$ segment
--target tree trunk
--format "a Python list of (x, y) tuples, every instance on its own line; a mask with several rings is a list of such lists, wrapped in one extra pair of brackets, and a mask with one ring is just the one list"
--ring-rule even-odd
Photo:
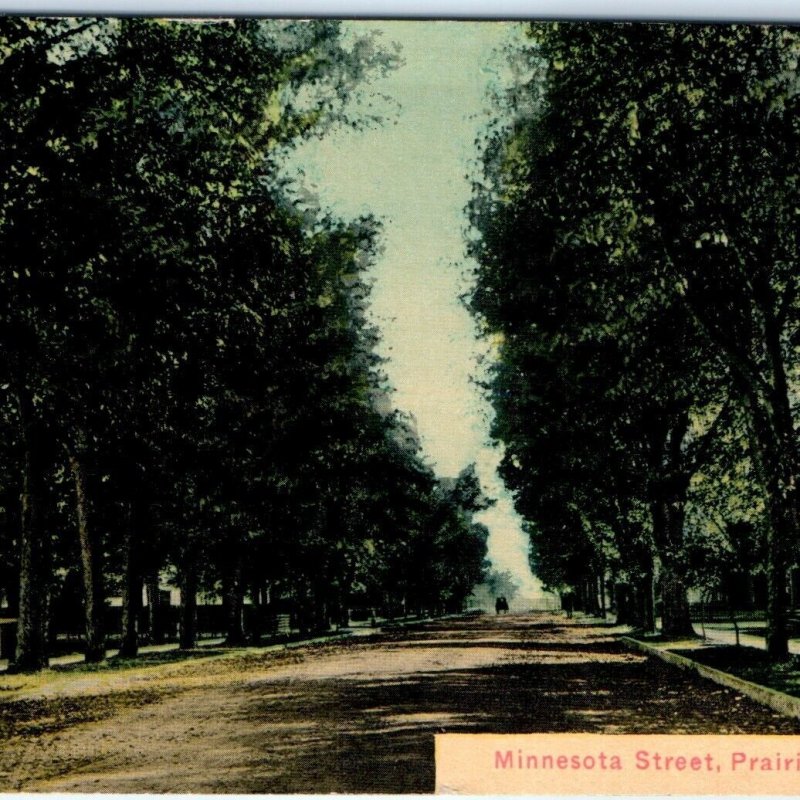
[(68, 451), (68, 460), (75, 491), (75, 501), (83, 590), (83, 599), (85, 623), (85, 660), (89, 663), (97, 663), (105, 659), (105, 638), (103, 628), (103, 610), (104, 594), (102, 590), (102, 575), (99, 548), (90, 525), (88, 500), (86, 492), (86, 478), (83, 460), (83, 434), (79, 433), (76, 439), (78, 445)]
[(766, 613), (767, 621), (767, 626), (765, 638), (767, 651), (771, 658), (779, 660), (785, 659), (789, 657), (788, 640), (788, 624), (786, 608), (786, 594), (785, 590), (786, 576), (785, 562), (775, 554), (776, 547), (774, 541), (780, 534), (774, 532), (771, 525), (768, 547), (771, 556), (768, 560), (767, 569), (767, 588), (768, 592)]
[(242, 563), (237, 558), (234, 564), (228, 571), (223, 580), (223, 588), (226, 622), (226, 635), (225, 646), (239, 647), (246, 645), (246, 638), (244, 630), (243, 615), (244, 588), (242, 581)]
[(787, 555), (789, 544), (798, 542), (797, 500), (791, 453), (785, 452), (789, 445), (781, 446), (780, 436), (776, 435), (776, 424), (778, 420), (764, 411), (764, 403), (760, 404), (751, 395), (748, 399), (751, 425), (751, 448), (755, 469), (764, 491), (769, 519), (766, 544), (767, 614), (766, 647), (770, 657), (777, 659), (786, 659), (789, 653), (788, 646), (786, 582), (788, 563)]
[(694, 637), (696, 634), (692, 626), (686, 586), (681, 576), (666, 567), (661, 578), (662, 615), (662, 635), (669, 637), (682, 637), (687, 636)]
[(631, 585), (624, 582), (617, 582), (614, 586), (614, 607), (616, 614), (616, 625), (631, 625), (636, 627), (635, 615), (633, 611), (633, 598), (634, 594)]
[(662, 569), (662, 634), (671, 637), (696, 637), (690, 618), (686, 579), (686, 570), (683, 558), (683, 537), (685, 496), (673, 495), (666, 500), (657, 501), (654, 505), (653, 516), (654, 539), (657, 543)]
[[(784, 659), (789, 657), (786, 600), (786, 584), (789, 548), (797, 545), (800, 540), (800, 520), (798, 516), (798, 464), (797, 445), (791, 406), (789, 384), (783, 355), (782, 332), (775, 314), (764, 314), (766, 350), (770, 361), (772, 391), (769, 395), (772, 427), (775, 441), (774, 458), (764, 466), (772, 466), (772, 475), (767, 484), (769, 492), (768, 505), (772, 522), (768, 539), (768, 557), (767, 561), (768, 593), (766, 642), (768, 654), (775, 659)], [(767, 308), (772, 311), (776, 305), (769, 291)]]
[(251, 589), (251, 595), (254, 608), (251, 620), (251, 624), (247, 633), (251, 641), (255, 646), (259, 646), (263, 639), (265, 631), (265, 619), (267, 611), (267, 589), (261, 582), (255, 582)]
[(141, 605), (143, 581), (139, 567), (139, 559), (137, 553), (137, 529), (139, 520), (136, 510), (136, 500), (129, 502), (128, 511), (128, 516), (123, 547), (122, 625), (121, 645), (118, 653), (120, 657), (133, 658), (138, 654), (139, 637), (138, 632), (138, 622)]
[(197, 602), (196, 598), (198, 586), (197, 567), (192, 558), (184, 564), (181, 582), (181, 608), (180, 649), (192, 649), (196, 647), (197, 641)]
[(789, 547), (795, 547), (800, 538), (800, 519), (798, 515), (798, 456), (787, 374), (783, 353), (784, 335), (776, 310), (779, 306), (773, 287), (756, 273), (755, 299), (763, 320), (763, 341), (755, 342), (757, 353), (766, 353), (769, 365), (765, 375), (759, 366), (728, 347), (722, 347), (729, 358), (736, 387), (746, 400), (745, 406), (750, 424), (751, 448), (755, 470), (764, 491), (770, 523), (767, 539), (766, 567), (768, 586), (766, 646), (772, 658), (783, 659), (788, 656), (788, 641), (785, 586)]
[[(789, 654), (788, 642), (787, 595), (786, 589), (789, 560), (787, 556), (789, 544), (798, 542), (797, 519), (797, 511), (795, 507), (795, 500), (783, 487), (786, 483), (776, 481), (767, 476), (767, 505), (770, 521), (767, 533), (767, 553), (766, 566), (767, 588), (767, 610), (766, 648), (771, 657), (778, 660), (788, 658)], [(787, 475), (786, 479), (789, 483), (793, 494), (792, 478)]]
[(583, 580), (583, 592), (585, 599), (585, 612), (589, 615), (596, 617), (599, 616), (599, 607), (597, 599), (597, 588), (595, 576), (591, 575)]
[(649, 432), (650, 448), (649, 457), (651, 473), (649, 491), (652, 526), (652, 539), (662, 567), (662, 632), (665, 636), (692, 637), (696, 635), (691, 623), (687, 593), (687, 568), (684, 537), (685, 509), (691, 474), (696, 467), (686, 462), (683, 451), (685, 438), (690, 428), (688, 408), (678, 411), (654, 420)]
[(598, 590), (600, 602), (600, 608), (599, 606), (600, 616), (605, 620), (607, 615), (606, 602), (606, 578), (604, 572), (600, 572), (597, 579), (598, 583)]
[[(9, 583), (6, 589), (5, 595), (7, 606), (6, 611), (9, 618), (19, 618), (19, 595), (20, 585), (17, 579), (18, 571), (17, 575), (9, 576)], [(11, 527), (19, 530), (19, 521), (15, 519), (15, 523)]]
[(162, 644), (165, 639), (165, 628), (163, 616), (163, 609), (160, 596), (158, 571), (154, 570), (149, 572), (146, 579), (146, 585), (148, 609), (149, 629), (149, 639), (154, 644)]
[(628, 593), (628, 601), (629, 608), (628, 617), (625, 621), (633, 627), (644, 632), (652, 633), (655, 629), (654, 600), (653, 596), (654, 580), (651, 558), (651, 563), (649, 567), (645, 565), (642, 570), (633, 577)]
[(36, 672), (48, 665), (46, 624), (47, 594), (50, 579), (50, 549), (42, 523), (45, 487), (43, 475), (46, 460), (43, 456), (44, 444), (44, 430), (34, 422), (34, 410), (32, 400), (26, 390), (22, 389), (17, 393), (24, 451), (21, 496), (20, 543), (20, 572), (16, 652), (9, 670), (16, 672)]
[(330, 628), (330, 621), (329, 606), (327, 597), (320, 592), (314, 592), (313, 612), (313, 632), (327, 632)]
[[(344, 592), (340, 592), (338, 605), (337, 624), (337, 628), (348, 628), (350, 623), (349, 612), (348, 593)], [(387, 598), (386, 603), (387, 610), (385, 613), (391, 618), (393, 614), (393, 606), (391, 598)]]
[(586, 613), (586, 608), (585, 583), (582, 581), (578, 581), (572, 588), (571, 592), (574, 596), (573, 611), (577, 610)]
[(646, 632), (654, 632), (656, 628), (655, 621), (654, 590), (654, 577), (652, 564), (641, 579), (642, 629)]

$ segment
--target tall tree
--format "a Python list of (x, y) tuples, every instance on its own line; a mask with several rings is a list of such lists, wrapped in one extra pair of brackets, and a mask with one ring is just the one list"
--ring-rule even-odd
[[(239, 413), (265, 384), (240, 389), (225, 365), (231, 356), (261, 361), (275, 361), (266, 320), (283, 320), (293, 304), (299, 312), (309, 300), (286, 302), (297, 259), (313, 270), (297, 217), (275, 203), (274, 160), (281, 147), (333, 124), (365, 124), (368, 114), (351, 115), (347, 103), (360, 80), (391, 65), (392, 57), (357, 36), (343, 48), (336, 22), (276, 23), (239, 20), (205, 23), (128, 20), (4, 20), (2, 69), (9, 91), (4, 97), (3, 151), (7, 152), (2, 228), (6, 306), (3, 310), (4, 375), (17, 398), (16, 422), (26, 449), (23, 480), (20, 664), (36, 668), (43, 663), (44, 597), (27, 587), (48, 584), (47, 532), (41, 530), (41, 503), (51, 464), (63, 458), (73, 482), (74, 521), (80, 543), (88, 659), (104, 653), (102, 555), (110, 538), (108, 510), (116, 504), (125, 520), (125, 652), (135, 652), (134, 619), (145, 553), (154, 549), (139, 526), (177, 513), (148, 513), (161, 478), (176, 479), (162, 467), (163, 441), (181, 442), (184, 452), (218, 445), (226, 435), (217, 412), (238, 395)], [(218, 500), (230, 489), (216, 481), (190, 480), (194, 503)], [(243, 245), (241, 234), (258, 219), (264, 239)], [(224, 496), (232, 520), (240, 497)], [(283, 293), (271, 303), (269, 292), (277, 284)], [(109, 503), (103, 485), (117, 492)], [(151, 554), (148, 571), (159, 569)]]
[[(637, 497), (649, 505), (652, 536), (661, 567), (665, 633), (691, 632), (685, 591), (688, 575), (685, 510), (691, 478), (706, 462), (713, 442), (728, 425), (739, 397), (746, 397), (754, 441), (759, 442), (762, 481), (771, 509), (769, 650), (778, 656), (786, 649), (782, 618), (787, 546), (795, 540), (791, 425), (786, 403), (794, 295), (794, 237), (787, 233), (796, 184), (781, 164), (792, 163), (797, 139), (792, 90), (794, 34), (781, 28), (613, 25), (532, 25), (528, 84), (516, 87), (507, 130), (494, 133), (488, 145), (487, 189), (472, 208), (483, 237), (475, 249), (482, 266), (473, 304), (491, 329), (504, 334), (501, 355), (525, 400), (541, 406), (535, 386), (542, 350), (552, 359), (557, 380), (568, 374), (570, 391), (577, 385), (614, 401), (617, 420), (604, 416), (604, 427), (640, 467), (644, 481)], [(494, 385), (501, 432), (522, 439), (530, 421), (514, 415), (502, 381)], [(593, 371), (569, 355), (582, 347), (602, 359)], [(568, 440), (555, 446), (559, 453), (575, 452)], [(781, 222), (766, 232), (765, 218)], [(598, 497), (590, 497), (590, 510), (596, 514)]]

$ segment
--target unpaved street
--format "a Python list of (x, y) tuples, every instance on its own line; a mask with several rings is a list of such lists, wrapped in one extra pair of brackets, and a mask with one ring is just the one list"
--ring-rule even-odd
[(96, 685), (84, 674), (77, 689), (64, 682), (42, 698), (1, 705), (0, 790), (139, 792), (430, 792), (434, 786), (433, 735), (437, 732), (564, 732), (799, 733), (800, 726), (734, 693), (623, 649), (611, 629), (544, 615), (514, 615), (443, 621), (370, 637), (269, 654), (257, 652), (157, 666)]

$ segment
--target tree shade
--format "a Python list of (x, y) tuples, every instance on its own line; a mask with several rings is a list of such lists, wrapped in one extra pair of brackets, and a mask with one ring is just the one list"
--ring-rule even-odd
[[(303, 214), (284, 200), (276, 166), (294, 142), (337, 126), (377, 124), (349, 101), (373, 76), (393, 67), (397, 57), (366, 36), (345, 42), (336, 22), (4, 19), (0, 23), (0, 138), (3, 197), (0, 207), (0, 386), (2, 528), (1, 589), (19, 624), (13, 669), (34, 671), (46, 665), (59, 608), (72, 591), (80, 610), (87, 661), (105, 658), (107, 596), (119, 592), (123, 601), (121, 653), (135, 656), (140, 639), (143, 586), (148, 586), (150, 639), (163, 635), (157, 620), (160, 575), (171, 574), (181, 590), (181, 646), (196, 645), (199, 593), (223, 596), (227, 641), (237, 645), (260, 637), (264, 617), (288, 603), (301, 630), (323, 629), (345, 621), (354, 604), (387, 612), (457, 610), (482, 574), (486, 531), (471, 521), (476, 495), (461, 495), (474, 476), (465, 472), (453, 491), (424, 464), (412, 429), (392, 407), (374, 350), (377, 334), (364, 316), (369, 290), (362, 274), (378, 247), (380, 227), (370, 218), (347, 222)], [(244, 598), (259, 610), (245, 626)]]
[(531, 533), (533, 565), (548, 584), (595, 598), (609, 577), (633, 595), (632, 621), (652, 627), (651, 585), (656, 565), (664, 634), (691, 634), (686, 588), (720, 584), (719, 551), (741, 571), (741, 531), (756, 539), (761, 561), (745, 568), (763, 570), (768, 582), (768, 649), (776, 658), (786, 655), (786, 578), (798, 541), (794, 378), (797, 366), (797, 235), (798, 192), (797, 33), (780, 27), (557, 23), (529, 26), (528, 46), (514, 56), (520, 80), (505, 99), (485, 139), (485, 172), (470, 211), (479, 234), (472, 250), (479, 263), (471, 305), (487, 333), (497, 342), (499, 359), (489, 390), (497, 413), (495, 435), (507, 446), (503, 471)]

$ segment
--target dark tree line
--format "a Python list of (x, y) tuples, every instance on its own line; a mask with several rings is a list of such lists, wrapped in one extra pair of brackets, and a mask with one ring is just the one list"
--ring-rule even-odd
[(4, 18), (0, 23), (0, 260), (0, 590), (19, 625), (14, 669), (31, 671), (46, 666), (59, 599), (70, 585), (80, 594), (87, 661), (105, 656), (104, 608), (110, 593), (123, 596), (121, 653), (136, 655), (143, 587), (147, 587), (153, 633), (160, 576), (170, 573), (181, 590), (181, 646), (195, 646), (198, 592), (223, 596), (229, 644), (259, 638), (260, 629), (244, 630), (244, 599), (262, 608), (280, 597), (291, 597), (301, 629), (322, 629), (345, 620), (353, 603), (417, 613), (458, 609), (483, 570), (486, 532), (471, 516), (484, 502), (473, 470), (452, 482), (437, 480), (422, 459), (412, 426), (391, 408), (366, 311), (369, 290), (362, 274), (375, 253), (379, 229), (370, 218), (348, 223), (295, 210), (279, 190), (276, 167), (294, 143), (338, 125), (364, 126), (375, 120), (350, 114), (350, 100), (371, 77), (393, 67), (396, 58), (366, 37), (343, 43), (339, 25), (333, 22), (108, 20)]
[(629, 619), (644, 628), (653, 628), (653, 585), (656, 580), (665, 634), (691, 634), (687, 588), (719, 589), (760, 572), (767, 583), (768, 650), (777, 657), (787, 654), (787, 572), (797, 563), (798, 529), (797, 376), (800, 321), (798, 250), (800, 126), (798, 112), (798, 40), (796, 31), (782, 27), (604, 24), (530, 25), (527, 45), (515, 54), (520, 79), (501, 104), (496, 125), (486, 135), (485, 172), (470, 210), (480, 237), (473, 249), (480, 266), (471, 307), (498, 345), (499, 361), (489, 387), (497, 414), (495, 434), (507, 448), (502, 471), (530, 528), (532, 565), (548, 585), (583, 594), (595, 606), (610, 582), (627, 585)]

